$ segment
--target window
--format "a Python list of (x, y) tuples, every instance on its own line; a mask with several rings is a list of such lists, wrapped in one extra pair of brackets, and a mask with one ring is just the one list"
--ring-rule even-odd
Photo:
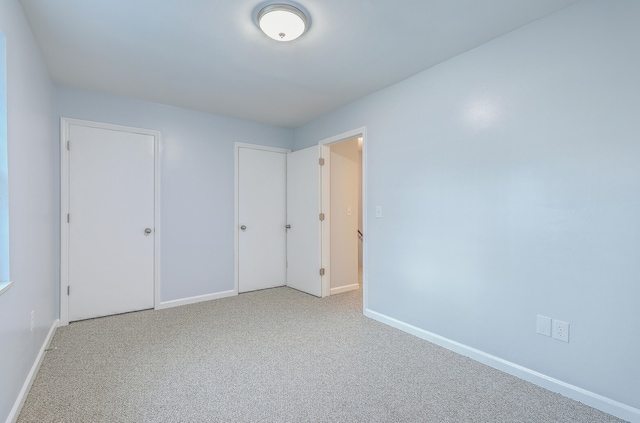
[(9, 232), (8, 209), (8, 170), (7, 147), (7, 99), (6, 95), (7, 91), (6, 66), (6, 41), (3, 33), (0, 30), (0, 294), (6, 291), (11, 285), (9, 269)]

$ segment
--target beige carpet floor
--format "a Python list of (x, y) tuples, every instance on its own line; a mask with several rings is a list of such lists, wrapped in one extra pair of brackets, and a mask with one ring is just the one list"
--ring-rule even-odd
[(622, 422), (614, 417), (362, 316), (361, 290), (320, 299), (287, 288), (277, 288), (167, 310), (138, 312), (79, 322), (58, 329), (17, 422), (399, 422)]

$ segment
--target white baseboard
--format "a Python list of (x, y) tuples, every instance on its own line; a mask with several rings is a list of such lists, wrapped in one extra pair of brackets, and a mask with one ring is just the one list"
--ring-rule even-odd
[(353, 285), (349, 285), (330, 289), (330, 295), (333, 295), (359, 289), (361, 285), (357, 284), (351, 284)]
[(56, 328), (59, 326), (60, 320), (56, 319), (53, 323), (37, 356), (27, 377), (10, 413), (6, 421), (8, 423), (15, 423), (25, 402), (31, 387), (35, 379), (44, 357), (45, 351), (49, 346), (55, 333)]
[(209, 294), (181, 299), (173, 300), (160, 303), (156, 310), (165, 309), (185, 305), (206, 301), (228, 297), (238, 295), (235, 290), (230, 290), (217, 293)]
[(367, 309), (363, 315), (448, 349), (499, 370), (535, 384), (544, 388), (580, 402), (589, 406), (623, 419), (635, 423), (640, 423), (640, 409), (635, 408), (595, 393), (564, 382), (476, 349), (395, 319), (374, 311)]

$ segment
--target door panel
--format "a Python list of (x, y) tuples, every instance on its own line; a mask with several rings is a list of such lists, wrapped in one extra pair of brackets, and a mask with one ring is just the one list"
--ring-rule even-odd
[(321, 223), (319, 219), (320, 209), (320, 184), (321, 168), (318, 162), (320, 155), (320, 146), (315, 146), (287, 154), (287, 220), (291, 227), (287, 232), (287, 286), (319, 297), (322, 296), (320, 269), (321, 265)]
[[(286, 284), (286, 189), (287, 170), (286, 165), (286, 154), (277, 152), (240, 147), (238, 151), (238, 202), (238, 249), (238, 282), (239, 293), (281, 286)], [(240, 229), (244, 226), (245, 230)]]
[[(70, 321), (78, 320), (144, 309), (153, 307), (154, 285), (154, 136), (74, 125), (70, 125), (69, 130), (71, 147), (69, 153), (69, 282), (70, 292), (68, 305)], [(151, 228), (151, 233), (145, 235), (145, 228)]]

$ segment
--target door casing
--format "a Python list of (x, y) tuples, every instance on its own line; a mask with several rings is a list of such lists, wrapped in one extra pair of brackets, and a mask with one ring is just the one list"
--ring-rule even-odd
[(154, 308), (158, 308), (160, 301), (160, 258), (161, 236), (160, 201), (160, 167), (161, 145), (161, 135), (159, 131), (76, 119), (61, 117), (60, 122), (60, 168), (61, 190), (61, 212), (60, 217), (61, 239), (60, 288), (60, 324), (64, 326), (69, 324), (68, 302), (69, 270), (68, 266), (69, 250), (69, 224), (66, 217), (69, 212), (69, 160), (67, 148), (69, 137), (69, 125), (85, 126), (93, 128), (128, 132), (152, 136), (154, 140), (154, 215), (155, 220), (154, 253)]

